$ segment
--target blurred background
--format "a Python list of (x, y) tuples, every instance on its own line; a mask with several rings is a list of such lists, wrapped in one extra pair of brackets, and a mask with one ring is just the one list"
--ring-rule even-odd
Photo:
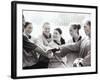
[[(67, 13), (63, 12), (65, 13), (61, 12), (54, 12), (40, 11), (25, 11), (27, 10), (23, 11), (23, 13), (26, 23), (27, 21), (32, 23), (33, 27), (33, 32), (30, 34), (35, 38), (36, 38), (40, 35), (42, 34), (42, 27), (45, 22), (49, 22), (51, 27), (51, 34), (52, 34), (54, 29), (58, 27), (61, 28), (62, 32), (63, 32), (62, 35), (66, 42), (71, 38), (70, 34), (69, 33), (69, 24), (74, 23), (80, 23), (82, 25), (82, 24), (84, 20), (85, 19), (90, 18), (90, 15), (92, 14), (84, 13), (77, 13), (65, 12)], [(81, 36), (85, 37), (84, 29), (83, 26), (81, 26), (80, 35), (83, 35)]]

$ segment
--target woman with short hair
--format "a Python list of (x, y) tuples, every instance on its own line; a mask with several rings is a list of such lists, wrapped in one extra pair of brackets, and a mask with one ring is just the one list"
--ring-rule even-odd
[[(62, 30), (60, 28), (56, 28), (55, 30), (54, 28), (53, 36), (53, 40), (49, 45), (49, 47), (53, 48), (52, 52), (53, 50), (53, 53), (57, 52), (57, 48), (60, 47), (60, 46), (65, 44), (65, 41), (62, 37)], [(52, 59), (51, 57), (50, 60), (48, 68), (59, 68), (67, 66), (66, 65), (66, 57), (63, 58), (59, 57), (55, 56), (57, 55), (53, 55)], [(56, 49), (55, 50), (55, 48), (56, 48)], [(59, 49), (58, 50), (59, 52)]]
[[(68, 40), (67, 44), (74, 43), (78, 42), (78, 41), (82, 40), (82, 37), (79, 33), (80, 28), (81, 30), (81, 25), (77, 23), (71, 23), (70, 25), (69, 32), (72, 38), (69, 40)], [(75, 53), (71, 52), (66, 55), (67, 59), (67, 67), (73, 67), (73, 63), (75, 59), (79, 56), (78, 53), (74, 52)]]

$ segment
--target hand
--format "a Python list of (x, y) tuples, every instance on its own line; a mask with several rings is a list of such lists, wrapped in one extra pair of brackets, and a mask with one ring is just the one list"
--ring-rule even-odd
[(75, 59), (75, 61), (73, 63), (73, 67), (82, 67), (83, 65), (83, 58), (79, 58)]
[(53, 51), (51, 52), (55, 53), (60, 51), (60, 48), (55, 48), (50, 50)]
[(48, 52), (47, 50), (47, 54), (48, 58), (52, 58), (53, 56), (53, 52), (49, 50)]

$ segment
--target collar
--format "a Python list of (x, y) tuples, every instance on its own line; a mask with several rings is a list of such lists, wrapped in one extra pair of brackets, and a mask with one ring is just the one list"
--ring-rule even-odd
[(26, 35), (24, 31), (23, 35), (27, 37), (29, 40), (31, 37), (31, 35)]
[[(82, 36), (80, 36), (77, 41), (81, 40)], [(74, 38), (73, 37), (73, 42), (76, 42)]]

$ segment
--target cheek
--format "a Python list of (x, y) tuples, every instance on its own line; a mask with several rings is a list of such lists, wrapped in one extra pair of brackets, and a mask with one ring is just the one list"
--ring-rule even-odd
[(44, 29), (44, 32), (49, 32), (51, 30), (47, 29)]
[(70, 32), (70, 35), (73, 36), (73, 32)]
[(84, 28), (85, 32), (89, 32), (90, 31), (89, 28), (85, 28), (85, 30)]
[(47, 32), (50, 32), (50, 29), (47, 29)]
[(32, 29), (29, 29), (28, 32), (32, 32)]
[(56, 38), (57, 37), (56, 34), (53, 34), (53, 37)]
[(72, 34), (71, 30), (69, 33)]

